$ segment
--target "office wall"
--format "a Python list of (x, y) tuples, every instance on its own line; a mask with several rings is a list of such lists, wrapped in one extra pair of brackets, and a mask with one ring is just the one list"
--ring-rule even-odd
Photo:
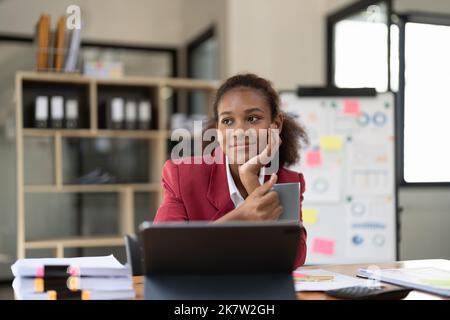
[(399, 13), (401, 12), (405, 12), (419, 11), (429, 13), (447, 14), (450, 13), (450, 2), (447, 0), (433, 0), (429, 1), (417, 0), (393, 0), (393, 7), (394, 11)]
[(324, 1), (318, 0), (299, 1), (295, 0), (268, 0), (264, 1), (252, 0), (243, 1), (235, 0), (230, 0), (228, 10), (228, 48), (226, 48), (228, 57), (228, 75), (243, 71), (255, 72), (272, 80), (279, 89), (292, 88), (299, 84), (320, 85), (325, 81), (325, 72), (323, 60), (325, 59), (325, 49), (324, 40), (325, 26), (323, 22)]
[(72, 4), (79, 5), (84, 23), (82, 36), (87, 39), (109, 41), (126, 42), (157, 45), (178, 46), (182, 41), (182, 4), (183, 0), (134, 0), (130, 1), (116, 0), (41, 0), (37, 1), (21, 0), (5, 0), (0, 2), (0, 32), (9, 32), (29, 35), (34, 28), (41, 13), (46, 12), (52, 16), (52, 24), (56, 23), (57, 18), (65, 12), (66, 8)]

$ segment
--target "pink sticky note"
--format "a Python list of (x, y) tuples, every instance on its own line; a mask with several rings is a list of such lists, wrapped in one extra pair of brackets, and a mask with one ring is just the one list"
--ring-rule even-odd
[(72, 276), (79, 276), (81, 275), (80, 270), (81, 269), (77, 266), (69, 266), (68, 271), (68, 273)]
[(293, 275), (296, 277), (306, 277), (307, 275), (303, 273), (297, 271), (293, 271)]
[(322, 161), (321, 154), (320, 150), (311, 150), (306, 153), (306, 165), (309, 166), (320, 166)]
[(352, 116), (359, 116), (360, 114), (360, 104), (358, 100), (344, 100), (344, 110), (343, 108), (344, 114)]
[(36, 269), (36, 278), (43, 278), (44, 276), (44, 266), (38, 266)]
[(330, 239), (318, 238), (314, 238), (312, 248), (312, 252), (315, 253), (327, 255), (332, 255), (334, 254), (335, 246), (335, 241)]

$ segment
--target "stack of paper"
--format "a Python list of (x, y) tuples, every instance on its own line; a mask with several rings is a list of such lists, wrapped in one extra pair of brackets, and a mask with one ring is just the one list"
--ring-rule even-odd
[(20, 259), (13, 264), (11, 268), (15, 278), (13, 282), (13, 287), (16, 299), (33, 300), (66, 299), (89, 299), (96, 300), (119, 299), (133, 299), (135, 296), (130, 269), (117, 261), (113, 255), (100, 257), (68, 258), (32, 259)]
[(358, 269), (358, 275), (362, 277), (372, 278), (378, 280), (412, 288), (437, 294), (445, 296), (450, 296), (450, 270), (441, 269), (433, 267), (424, 267), (420, 268), (410, 268), (388, 269), (380, 269), (376, 270), (366, 269)]

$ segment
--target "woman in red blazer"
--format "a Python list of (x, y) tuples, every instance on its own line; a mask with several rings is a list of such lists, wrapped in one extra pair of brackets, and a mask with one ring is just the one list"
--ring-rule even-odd
[[(154, 223), (180, 221), (210, 221), (216, 223), (235, 220), (247, 220), (257, 221), (278, 219), (283, 210), (280, 204), (277, 193), (269, 190), (276, 182), (281, 183), (300, 182), (300, 204), (305, 190), (305, 182), (302, 174), (283, 168), (299, 161), (301, 142), (308, 142), (305, 130), (290, 117), (281, 111), (279, 97), (270, 82), (253, 74), (240, 74), (227, 79), (218, 90), (214, 104), (214, 117), (213, 128), (217, 132), (219, 147), (212, 149), (212, 153), (201, 156), (166, 161), (163, 169), (162, 182), (164, 189), (164, 198), (155, 216)], [(303, 265), (306, 257), (306, 231), (301, 234), (295, 267)], [(300, 205), (299, 219), (303, 219)], [(274, 172), (270, 175), (266, 175), (270, 170)]]

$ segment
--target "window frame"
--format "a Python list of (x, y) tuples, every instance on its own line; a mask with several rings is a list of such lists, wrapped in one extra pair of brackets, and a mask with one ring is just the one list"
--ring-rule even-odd
[[(404, 101), (405, 93), (405, 33), (405, 29), (406, 23), (411, 22), (440, 25), (446, 25), (450, 26), (450, 15), (444, 14), (428, 13), (417, 11), (411, 11), (399, 14), (393, 11), (393, 0), (361, 0), (350, 5), (327, 16), (326, 71), (326, 79), (328, 87), (336, 87), (334, 79), (335, 74), (334, 51), (334, 27), (336, 23), (361, 11), (371, 5), (385, 3), (387, 8), (388, 14), (387, 24), (388, 24), (388, 79), (388, 91), (394, 93), (396, 97), (395, 118), (395, 133), (397, 138), (395, 146), (396, 180), (397, 188), (402, 187), (450, 187), (450, 182), (406, 182), (404, 175), (404, 127), (405, 121), (404, 117), (405, 111)], [(398, 92), (392, 91), (391, 74), (391, 26), (395, 24), (399, 29), (399, 40), (398, 49), (399, 67)]]
[[(186, 72), (187, 78), (192, 79), (196, 79), (194, 76), (194, 67), (192, 63), (192, 58), (196, 49), (197, 49), (207, 41), (211, 39), (217, 38), (216, 25), (212, 24), (203, 31), (198, 35), (187, 43), (186, 50)], [(194, 96), (191, 90), (187, 94), (187, 111), (186, 109), (187, 114), (192, 114), (193, 104), (193, 98)], [(219, 68), (218, 64), (215, 68)]]
[(397, 104), (396, 127), (399, 127), (396, 131), (397, 138), (396, 148), (398, 156), (397, 157), (397, 178), (398, 184), (402, 187), (450, 187), (450, 181), (446, 182), (406, 182), (404, 175), (404, 131), (405, 121), (404, 117), (405, 111), (405, 107), (404, 103), (405, 99), (405, 41), (406, 23), (418, 23), (438, 25), (450, 26), (450, 15), (426, 13), (412, 11), (404, 14), (398, 15), (399, 21), (399, 85), (399, 89), (397, 95)]
[(334, 80), (335, 76), (335, 55), (334, 40), (335, 42), (334, 29), (335, 25), (340, 21), (344, 19), (352, 16), (364, 10), (369, 6), (384, 3), (387, 9), (387, 19), (386, 23), (388, 27), (387, 48), (387, 68), (388, 72), (387, 77), (387, 91), (391, 91), (391, 72), (390, 59), (391, 47), (390, 49), (391, 41), (391, 34), (390, 27), (392, 23), (392, 0), (361, 0), (339, 10), (327, 16), (326, 27), (326, 46), (327, 50), (326, 57), (326, 64), (327, 68), (326, 81), (328, 87), (337, 87)]
[(194, 79), (194, 72), (192, 62), (192, 57), (194, 53), (195, 50), (208, 40), (216, 38), (217, 34), (215, 25), (211, 25), (205, 30), (203, 32), (193, 39), (187, 44), (186, 65), (186, 69), (187, 77), (190, 78)]

